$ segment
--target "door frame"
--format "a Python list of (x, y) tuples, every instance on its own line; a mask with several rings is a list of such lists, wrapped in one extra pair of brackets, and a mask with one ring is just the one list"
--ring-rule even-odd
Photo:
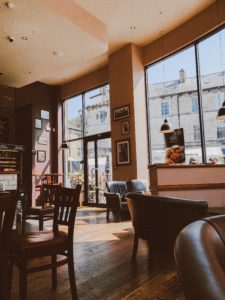
[[(84, 194), (85, 196), (84, 201), (84, 205), (95, 206), (104, 207), (107, 205), (103, 204), (99, 204), (98, 201), (98, 193), (96, 199), (96, 203), (89, 203), (88, 200), (88, 154), (87, 148), (88, 142), (94, 142), (95, 158), (95, 167), (99, 166), (98, 165), (98, 154), (97, 149), (98, 151), (97, 142), (98, 140), (107, 139), (107, 138), (111, 138), (111, 132), (104, 132), (104, 133), (93, 135), (86, 137), (85, 136), (83, 140), (84, 142), (83, 148), (84, 158)], [(95, 173), (95, 181), (97, 187), (98, 185), (98, 173), (96, 168)]]

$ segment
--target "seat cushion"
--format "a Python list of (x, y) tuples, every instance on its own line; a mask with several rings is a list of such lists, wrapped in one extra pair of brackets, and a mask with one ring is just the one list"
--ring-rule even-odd
[(15, 234), (13, 236), (13, 246), (15, 253), (24, 255), (27, 258), (40, 257), (54, 254), (67, 248), (68, 236), (66, 232), (60, 231), (56, 235), (51, 231), (38, 231), (30, 233), (21, 235)]

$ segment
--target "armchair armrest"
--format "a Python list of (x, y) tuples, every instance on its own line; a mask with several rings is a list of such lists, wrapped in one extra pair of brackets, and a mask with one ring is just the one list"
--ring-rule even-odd
[(104, 195), (106, 199), (106, 201), (107, 207), (111, 209), (112, 210), (117, 210), (121, 208), (121, 197), (119, 193), (115, 193), (105, 192)]

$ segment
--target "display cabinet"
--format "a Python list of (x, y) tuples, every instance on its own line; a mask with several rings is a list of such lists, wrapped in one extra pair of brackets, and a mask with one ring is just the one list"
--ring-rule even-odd
[(5, 144), (0, 144), (0, 189), (3, 190), (16, 190), (21, 186), (23, 181), (22, 174), (22, 164), (24, 147), (23, 145)]

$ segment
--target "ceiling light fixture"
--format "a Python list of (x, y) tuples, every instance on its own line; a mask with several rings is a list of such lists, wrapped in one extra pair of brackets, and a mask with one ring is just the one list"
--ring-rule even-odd
[(15, 3), (10, 1), (11, 2), (7, 2), (6, 5), (9, 9), (13, 9), (15, 7)]
[(22, 36), (21, 39), (23, 40), (27, 40), (29, 39), (25, 36)]
[(135, 26), (130, 26), (130, 30), (134, 31), (136, 28)]

